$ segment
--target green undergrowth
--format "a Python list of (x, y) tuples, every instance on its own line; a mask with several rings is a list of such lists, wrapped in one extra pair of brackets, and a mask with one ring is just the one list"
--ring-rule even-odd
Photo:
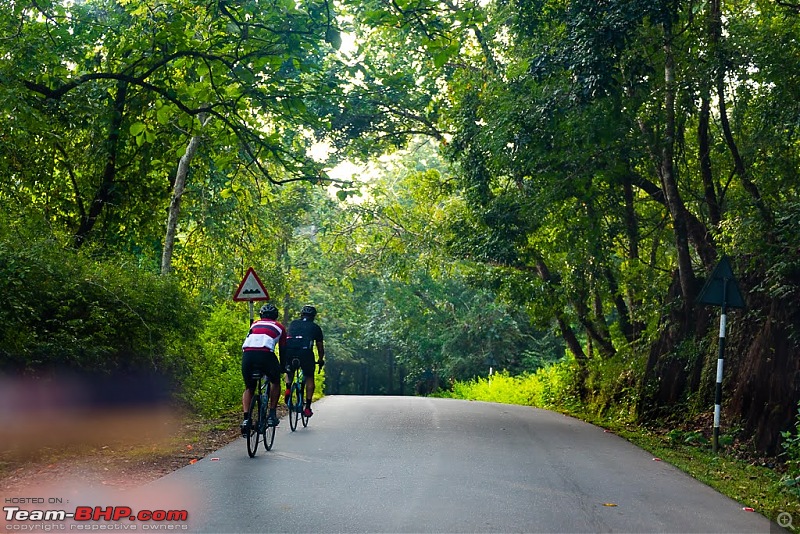
[(580, 373), (574, 363), (565, 361), (540, 369), (534, 373), (515, 376), (502, 373), (468, 382), (455, 382), (451, 391), (441, 392), (440, 396), (538, 407), (566, 414), (607, 429), (742, 504), (743, 509), (751, 509), (777, 522), (781, 513), (788, 512), (794, 520), (789, 532), (800, 532), (800, 495), (793, 484), (797, 462), (796, 443), (786, 436), (786, 454), (777, 459), (758, 458), (755, 454), (742, 454), (741, 448), (737, 448), (732, 435), (723, 434), (720, 438), (720, 449), (717, 454), (713, 453), (705, 430), (688, 430), (665, 424), (650, 429), (637, 424), (633, 407), (636, 398), (630, 396), (630, 390), (620, 393), (620, 388), (630, 388), (623, 379), (613, 390), (603, 389), (610, 386), (593, 384), (589, 391), (584, 390), (580, 396), (578, 386)]

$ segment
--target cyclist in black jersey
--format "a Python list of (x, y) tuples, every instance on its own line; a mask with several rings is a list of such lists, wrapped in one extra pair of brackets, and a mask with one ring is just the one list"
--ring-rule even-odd
[(316, 364), (321, 372), (324, 365), (324, 338), (322, 330), (314, 321), (317, 314), (315, 306), (305, 305), (301, 311), (300, 318), (293, 321), (288, 325), (288, 329), (285, 350), (281, 350), (281, 365), (287, 371), (286, 382), (285, 401), (288, 405), (290, 393), (291, 379), (288, 368), (293, 358), (298, 358), (305, 377), (305, 406), (303, 410), (303, 415), (309, 417), (314, 414), (310, 407), (315, 389), (314, 370), (315, 372), (314, 347), (316, 347), (318, 357)]

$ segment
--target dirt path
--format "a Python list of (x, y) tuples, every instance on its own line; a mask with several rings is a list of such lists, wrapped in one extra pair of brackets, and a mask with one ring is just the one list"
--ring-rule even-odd
[[(47, 425), (54, 431), (49, 434), (61, 435), (60, 440), (44, 440), (45, 436), (31, 433), (25, 435), (32, 439), (17, 440), (17, 446), (11, 449), (0, 450), (0, 494), (9, 494), (28, 489), (40, 488), (56, 481), (73, 480), (85, 487), (111, 487), (121, 490), (133, 488), (154, 480), (202, 458), (208, 454), (239, 438), (239, 413), (230, 416), (214, 419), (205, 419), (190, 415), (172, 415), (166, 423), (162, 418), (151, 416), (135, 425), (129, 417), (126, 421), (127, 432), (97, 433), (90, 435), (85, 431), (79, 433), (83, 439), (68, 439), (52, 425)], [(157, 437), (142, 430), (161, 424), (169, 427), (168, 431)], [(93, 418), (92, 422), (99, 426), (104, 424), (102, 418)]]

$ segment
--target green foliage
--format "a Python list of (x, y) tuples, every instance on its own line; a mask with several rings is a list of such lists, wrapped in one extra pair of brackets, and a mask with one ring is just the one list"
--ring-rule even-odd
[(800, 498), (800, 403), (798, 403), (798, 409), (795, 421), (795, 428), (791, 431), (784, 431), (781, 433), (782, 439), (781, 445), (783, 449), (787, 470), (781, 481), (793, 494)]
[(325, 382), (326, 374), (324, 368), (321, 372), (318, 368), (315, 368), (315, 373), (314, 377), (315, 381), (315, 391), (313, 400), (317, 400), (324, 396), (325, 388)]
[(488, 378), (481, 377), (468, 382), (456, 381), (449, 392), (440, 395), (454, 398), (524, 405), (532, 405), (531, 398), (523, 385), (529, 382), (529, 377), (525, 375), (511, 376), (506, 371), (501, 371)]
[(0, 53), (5, 59), (0, 66), (0, 199), (4, 209), (23, 217), (31, 212), (44, 216), (55, 231), (73, 234), (76, 247), (92, 241), (104, 248), (158, 254), (175, 171), (191, 137), (200, 139), (199, 157), (193, 159), (185, 208), (192, 216), (182, 218), (182, 238), (215, 218), (209, 229), (234, 216), (213, 208), (231, 198), (248, 206), (261, 200), (262, 185), (300, 179), (318, 182), (327, 179), (322, 165), (310, 156), (311, 131), (322, 127), (321, 104), (310, 110), (314, 100), (327, 100), (337, 93), (337, 82), (327, 78), (323, 68), (342, 40), (328, 2), (280, 3), (258, 0), (245, 3), (204, 3), (170, 0), (155, 3), (132, 0), (89, 0), (80, 2), (4, 3), (0, 8)]
[(581, 403), (578, 391), (580, 385), (576, 379), (579, 375), (579, 368), (571, 359), (565, 359), (559, 362), (548, 365), (535, 372), (514, 376), (502, 371), (487, 378), (478, 378), (469, 382), (458, 381), (454, 383), (450, 392), (443, 392), (439, 395), (455, 398), (532, 406), (563, 411), (578, 409)]
[(541, 333), (537, 332), (528, 339), (528, 347), (522, 352), (520, 369), (531, 372), (535, 371), (559, 359), (565, 352), (563, 341), (554, 334)]
[[(361, 314), (353, 317), (347, 337), (351, 353), (349, 358), (369, 367), (371, 393), (396, 393), (400, 385), (386, 381), (396, 381), (398, 372), (408, 390), (422, 386), (421, 382), (433, 381), (433, 387), (442, 387), (454, 380), (464, 380), (487, 374), (490, 367), (517, 374), (556, 359), (564, 353), (548, 334), (532, 330), (524, 315), (495, 300), (492, 292), (469, 287), (458, 273), (454, 271), (447, 277), (431, 277), (417, 271), (410, 280), (399, 281), (384, 277), (374, 281), (366, 276), (354, 279), (356, 288), (349, 298), (362, 303)], [(350, 364), (346, 373), (359, 375), (364, 369)], [(539, 342), (536, 350), (524, 354), (525, 349), (535, 342)], [(331, 369), (338, 368), (335, 362)]]
[(587, 412), (599, 418), (614, 419), (623, 422), (630, 422), (635, 420), (638, 406), (640, 401), (641, 383), (644, 372), (644, 358), (620, 352), (610, 358), (592, 358), (586, 363), (583, 384), (586, 392), (583, 401)]
[[(379, 167), (377, 176), (370, 182), (368, 199), (347, 207), (331, 235), (339, 262), (345, 265), (351, 290), (342, 297), (352, 305), (338, 321), (347, 321), (348, 354), (334, 357), (330, 373), (340, 370), (350, 389), (340, 390), (378, 393), (429, 392), (437, 387), (447, 388), (450, 382), (486, 375), (491, 367), (495, 370), (505, 369), (512, 375), (534, 370), (563, 356), (564, 348), (545, 320), (543, 328), (533, 329), (529, 315), (518, 299), (498, 299), (496, 288), (480, 266), (461, 261), (450, 262), (442, 250), (442, 241), (447, 235), (454, 202), (447, 200), (448, 171), (432, 144), (419, 141), (406, 152), (399, 152)], [(367, 382), (366, 390), (355, 385)], [(368, 380), (364, 379), (365, 367), (369, 370)], [(403, 383), (398, 384), (398, 373)]]
[(622, 422), (634, 422), (636, 415), (636, 408), (639, 397), (639, 385), (643, 370), (641, 361), (625, 359), (621, 354), (609, 359), (593, 358), (583, 366), (579, 366), (573, 358), (564, 358), (556, 363), (550, 362), (535, 371), (514, 375), (502, 370), (488, 378), (481, 377), (470, 381), (455, 381), (449, 395), (458, 398), (526, 405), (575, 413), (588, 413), (595, 417)]
[(235, 311), (225, 306), (218, 306), (212, 311), (199, 335), (197, 353), (194, 358), (191, 372), (186, 380), (183, 396), (196, 412), (211, 417), (227, 413), (241, 406), (241, 398), (244, 386), (241, 370), (241, 346), (248, 329), (249, 315), (240, 311)]
[[(709, 445), (710, 441), (706, 438), (702, 432), (698, 430), (685, 431), (677, 429), (672, 429), (667, 434), (668, 439), (673, 443), (676, 444), (682, 443), (688, 445)], [(720, 443), (723, 441), (721, 438)]]
[(173, 379), (182, 378), (188, 371), (192, 343), (198, 328), (195, 310), (196, 303), (183, 292), (174, 279), (159, 277), (124, 261), (98, 262), (60, 247), (52, 240), (23, 239), (0, 235), (0, 359), (5, 370), (30, 373), (59, 369), (96, 372), (131, 371), (157, 372)]

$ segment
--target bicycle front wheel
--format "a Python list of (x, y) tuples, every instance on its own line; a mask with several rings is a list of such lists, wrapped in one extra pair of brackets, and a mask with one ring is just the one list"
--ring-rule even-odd
[(291, 389), (291, 395), (289, 405), (289, 417), (290, 427), (292, 431), (296, 430), (299, 418), (301, 414), (303, 405), (302, 400), (302, 391), (299, 385), (296, 382)]
[(250, 429), (247, 436), (247, 449), (249, 457), (254, 457), (257, 451), (260, 434), (259, 429), (262, 424), (261, 417), (263, 413), (261, 406), (261, 395), (255, 394), (251, 401), (248, 413), (248, 417), (250, 421)]

